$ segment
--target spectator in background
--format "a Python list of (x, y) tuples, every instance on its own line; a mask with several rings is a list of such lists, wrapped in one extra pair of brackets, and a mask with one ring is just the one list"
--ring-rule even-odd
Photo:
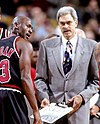
[(54, 31), (54, 30), (49, 19), (47, 17), (46, 13), (42, 11), (43, 10), (39, 7), (32, 7), (30, 14), (31, 16), (32, 22), (34, 29), (34, 38), (35, 40), (39, 40), (39, 41), (44, 39), (45, 38), (49, 35), (55, 32)]
[(6, 15), (10, 16), (14, 16), (16, 12), (17, 8), (18, 7), (22, 5), (27, 6), (33, 3), (31, 2), (34, 0), (8, 0), (10, 1), (6, 0), (0, 0), (0, 5), (2, 9), (3, 14), (6, 16)]
[(89, 20), (93, 18), (94, 19), (95, 19), (99, 21), (100, 13), (100, 9), (98, 4), (98, 0), (89, 0), (88, 5), (87, 5), (83, 14), (83, 18), (82, 19), (84, 24), (88, 23)]
[[(63, 102), (67, 103), (68, 102), (72, 103), (72, 106), (74, 110), (71, 117), (70, 117), (67, 122), (67, 118), (66, 116), (57, 122), (59, 124), (65, 124), (69, 123), (74, 124), (81, 124), (79, 123), (85, 124), (89, 124), (89, 113), (90, 109), (89, 108), (90, 104), (89, 101), (93, 94), (97, 92), (98, 92), (98, 69), (93, 52), (97, 43), (96, 42), (96, 41), (91, 40), (81, 37), (76, 33), (76, 29), (78, 25), (78, 17), (76, 12), (75, 9), (69, 6), (65, 6), (65, 7), (60, 8), (57, 13), (57, 21), (59, 26), (62, 33), (62, 35), (60, 36), (56, 36), (43, 40), (40, 45), (39, 55), (37, 63), (36, 74), (35, 83), (36, 89), (38, 96), (39, 101), (41, 102), (41, 106), (44, 107), (52, 102), (56, 102), (59, 103)], [(66, 60), (64, 57), (66, 50), (66, 45), (69, 41), (73, 45), (72, 49), (69, 48), (69, 55), (67, 63), (63, 61)], [(63, 67), (64, 63), (66, 63), (68, 67), (65, 68), (68, 72), (65, 73)], [(70, 64), (69, 62), (70, 59)]]
[[(83, 30), (84, 30), (87, 38), (92, 38), (93, 37), (95, 41), (96, 40), (98, 43), (100, 40), (100, 29), (99, 24), (97, 20), (93, 18), (92, 17), (89, 21), (88, 19), (88, 23), (87, 23), (83, 26)], [(91, 37), (88, 33), (93, 33), (95, 35), (93, 36)]]
[(18, 7), (17, 8), (17, 9), (15, 13), (15, 16), (28, 16), (28, 14), (27, 7), (23, 5), (22, 5)]
[(7, 37), (8, 37), (10, 32), (7, 30), (7, 25), (1, 21), (2, 17), (1, 7), (0, 10), (0, 39)]
[[(33, 53), (31, 67), (31, 75), (33, 83), (34, 86), (34, 81), (36, 74), (36, 65), (39, 53), (39, 47), (40, 41), (33, 41), (32, 43), (33, 49)], [(34, 87), (35, 89), (35, 86)]]
[[(83, 29), (85, 33), (87, 38), (95, 40), (95, 35), (93, 31), (92, 31), (90, 26), (87, 24), (85, 25), (84, 25)], [(93, 34), (93, 36), (90, 35)], [(89, 32), (89, 36), (88, 34)]]
[(32, 44), (33, 48), (33, 52), (32, 63), (32, 67), (35, 68), (36, 68), (37, 58), (38, 60), (39, 51), (40, 41), (33, 41)]

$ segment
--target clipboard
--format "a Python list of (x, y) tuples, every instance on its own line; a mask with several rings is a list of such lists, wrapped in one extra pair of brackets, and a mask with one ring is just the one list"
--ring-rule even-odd
[[(66, 104), (65, 106), (60, 104), (52, 103), (50, 105), (45, 107), (40, 110), (39, 110), (41, 118), (42, 121), (48, 123), (52, 124), (53, 123), (57, 121), (57, 120), (61, 118), (65, 115), (66, 115), (74, 109), (72, 107), (68, 107)], [(30, 117), (33, 118), (34, 118), (32, 114)]]

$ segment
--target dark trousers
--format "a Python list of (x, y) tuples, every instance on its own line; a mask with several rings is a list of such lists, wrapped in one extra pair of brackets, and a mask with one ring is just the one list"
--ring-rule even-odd
[(23, 94), (20, 93), (15, 91), (5, 90), (0, 90), (0, 124), (30, 124), (28, 116), (28, 112), (27, 107)]
[(68, 119), (66, 114), (65, 116), (58, 120), (57, 121), (55, 124), (68, 124)]

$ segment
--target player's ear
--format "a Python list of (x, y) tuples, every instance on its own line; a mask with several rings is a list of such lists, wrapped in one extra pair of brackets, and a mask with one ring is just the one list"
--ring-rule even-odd
[(16, 22), (12, 25), (16, 28), (20, 27), (18, 26), (20, 25)]
[(18, 35), (19, 35), (19, 29), (20, 23), (19, 25), (16, 21), (13, 25), (15, 33)]
[(75, 20), (75, 26), (77, 29), (78, 24), (78, 20)]

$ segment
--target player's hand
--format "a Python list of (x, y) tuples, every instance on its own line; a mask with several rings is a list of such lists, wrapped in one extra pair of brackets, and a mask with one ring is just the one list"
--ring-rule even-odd
[(72, 106), (70, 107), (73, 107), (73, 111), (70, 112), (68, 116), (69, 117), (79, 109), (82, 104), (83, 100), (82, 96), (81, 95), (77, 95), (68, 100), (69, 104), (72, 103)]
[(34, 120), (33, 124), (42, 124), (41, 118), (39, 112), (33, 112), (34, 116)]

